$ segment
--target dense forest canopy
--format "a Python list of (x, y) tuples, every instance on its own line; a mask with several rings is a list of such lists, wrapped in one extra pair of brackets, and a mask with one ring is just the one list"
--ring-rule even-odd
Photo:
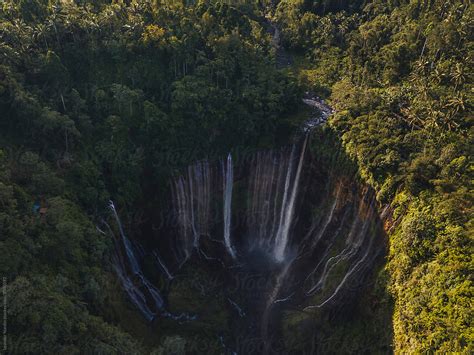
[[(114, 199), (131, 231), (139, 225), (144, 210), (160, 204), (168, 177), (190, 162), (206, 157), (218, 157), (237, 147), (269, 147), (286, 142), (301, 122), (301, 96), (308, 91), (322, 96), (336, 109), (328, 124), (341, 141), (348, 155), (356, 162), (361, 175), (376, 191), (380, 206), (390, 206), (391, 218), (387, 220), (390, 248), (386, 270), (395, 307), (393, 317), (393, 348), (396, 353), (439, 352), (472, 352), (472, 287), (473, 187), (473, 44), (474, 6), (467, 0), (319, 1), (295, 0), (267, 1), (162, 1), (4, 0), (0, 5), (0, 268), (8, 286), (8, 350), (13, 353), (163, 353), (180, 347), (169, 338), (153, 346), (125, 329), (110, 306), (113, 301), (124, 307), (125, 295), (117, 300), (118, 285), (109, 260), (113, 242), (94, 227), (104, 217), (108, 199)], [(277, 67), (277, 51), (272, 40), (272, 25), (281, 29), (282, 44), (294, 58), (292, 66)]]

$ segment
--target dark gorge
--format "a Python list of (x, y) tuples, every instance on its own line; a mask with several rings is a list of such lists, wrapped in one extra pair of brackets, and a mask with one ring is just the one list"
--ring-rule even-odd
[(333, 140), (329, 129), (316, 128), (317, 133), (301, 133), (292, 144), (272, 149), (230, 153), (225, 157), (213, 161), (200, 160), (183, 169), (167, 183), (167, 202), (158, 210), (153, 210), (145, 227), (133, 237), (128, 236), (118, 219), (115, 226), (116, 254), (115, 268), (130, 301), (152, 326), (158, 327), (163, 318), (176, 321), (178, 328), (194, 327), (204, 323), (213, 334), (207, 334), (213, 349), (244, 354), (265, 354), (300, 352), (307, 353), (322, 352), (328, 341), (318, 329), (328, 318), (336, 323), (348, 321), (370, 287), (386, 253), (386, 244), (379, 207), (372, 190), (360, 181), (352, 164)]

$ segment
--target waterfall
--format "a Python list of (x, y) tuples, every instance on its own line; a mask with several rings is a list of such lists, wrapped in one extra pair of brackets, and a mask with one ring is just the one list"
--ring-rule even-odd
[[(120, 219), (116, 210), (114, 203), (110, 200), (109, 207), (113, 213), (121, 238), (122, 243), (116, 243), (116, 252), (113, 256), (113, 267), (121, 282), (122, 286), (132, 302), (148, 321), (151, 321), (159, 314), (164, 317), (179, 320), (194, 320), (197, 316), (184, 313), (178, 315), (168, 312), (165, 308), (165, 304), (160, 292), (145, 276), (142, 271), (133, 247), (130, 241), (126, 236)], [(153, 254), (171, 281), (173, 277), (159, 257), (156, 251), (151, 253)], [(105, 221), (104, 222), (111, 235), (114, 235), (113, 231)], [(129, 276), (127, 272), (127, 264), (132, 271), (132, 276)], [(122, 257), (121, 249), (125, 249), (126, 258)]]
[[(178, 269), (187, 262), (192, 254), (196, 256), (192, 263), (201, 261), (219, 269), (232, 279), (234, 272), (242, 271), (244, 275), (260, 275), (265, 280), (263, 288), (247, 298), (244, 292), (253, 292), (253, 285), (248, 290), (239, 288), (244, 294), (227, 295), (227, 301), (238, 312), (242, 322), (248, 319), (258, 319), (263, 339), (271, 335), (273, 310), (290, 305), (307, 309), (329, 307), (361, 285), (373, 262), (376, 254), (375, 243), (376, 226), (373, 219), (375, 215), (374, 194), (351, 180), (335, 180), (332, 173), (320, 172), (317, 159), (308, 156), (308, 134), (300, 142), (278, 149), (258, 151), (236, 165), (231, 154), (217, 162), (199, 161), (183, 169), (183, 174), (174, 177), (171, 182), (172, 190), (171, 207), (177, 222), (172, 231), (171, 249), (174, 253)], [(166, 279), (171, 280), (179, 275), (175, 269), (168, 269), (157, 253), (153, 253), (158, 268)], [(306, 185), (306, 180), (312, 177), (320, 178), (323, 184)], [(165, 256), (173, 258), (173, 252)], [(133, 248), (125, 247), (127, 252)], [(236, 280), (238, 285), (243, 280)]]
[(226, 166), (222, 163), (223, 168), (224, 194), (224, 212), (223, 210), (224, 218), (224, 239), (226, 247), (230, 255), (234, 258), (237, 256), (231, 242), (230, 238), (231, 216), (232, 193), (233, 185), (233, 166), (230, 152), (227, 158)]
[(189, 200), (193, 200), (192, 199), (191, 195), (187, 193), (186, 188), (187, 184), (185, 182), (183, 177), (180, 177), (175, 183), (175, 199), (178, 225), (180, 228), (180, 235), (181, 239), (179, 245), (180, 243), (181, 249), (185, 255), (184, 259), (187, 260), (189, 257), (192, 248), (190, 246), (190, 239), (192, 236), (192, 230), (194, 226), (194, 221), (190, 219), (189, 212)]
[(142, 314), (148, 321), (152, 321), (156, 314), (152, 311), (151, 311), (146, 302), (145, 296), (137, 287), (127, 275), (125, 274), (124, 269), (116, 264), (114, 265), (114, 269), (120, 280), (123, 288), (132, 302)]
[(125, 235), (122, 224), (118, 215), (116, 211), (114, 203), (111, 201), (109, 201), (109, 207), (112, 211), (119, 230), (120, 235), (122, 239), (123, 245), (127, 255), (129, 263), (132, 269), (133, 274), (137, 274), (140, 273), (140, 268), (137, 261), (131, 244), (127, 237)]
[[(322, 307), (335, 297), (352, 274), (361, 267), (370, 253), (373, 252), (372, 246), (373, 242), (373, 235), (368, 233), (373, 209), (373, 205), (366, 206), (363, 198), (359, 205), (351, 225), (349, 232), (345, 238), (345, 247), (335, 255), (327, 259), (322, 272), (316, 283), (305, 293), (310, 296), (325, 288), (326, 281), (332, 271), (340, 264), (345, 261), (349, 263), (342, 279), (331, 295), (323, 302), (316, 306), (308, 306), (307, 309), (318, 307)], [(314, 274), (328, 255), (328, 251), (332, 249), (333, 243), (331, 242), (330, 246), (326, 251), (314, 270), (308, 275), (307, 280)], [(361, 254), (363, 243), (367, 243), (362, 255)], [(339, 228), (338, 232), (333, 235), (339, 234)], [(368, 194), (365, 192), (364, 197)], [(365, 212), (366, 208), (369, 211)]]
[[(301, 171), (303, 164), (304, 157), (308, 136), (306, 136), (303, 145), (301, 152), (297, 170), (296, 175), (293, 182), (293, 186), (290, 198), (288, 205), (283, 205), (282, 210), (285, 214), (284, 223), (279, 225), (282, 227), (278, 230), (276, 243), (275, 254), (276, 260), (283, 261), (285, 257), (285, 253), (288, 242), (288, 235), (291, 224), (293, 219), (294, 209), (294, 205), (298, 189), (300, 179)], [(285, 196), (287, 191), (287, 186), (285, 183)]]
[[(343, 176), (338, 180), (320, 169), (315, 158), (309, 153), (307, 136), (303, 141), (280, 149), (259, 151), (243, 162), (235, 163), (231, 154), (215, 163), (200, 161), (183, 169), (183, 174), (172, 178), (171, 212), (178, 224), (164, 224), (161, 231), (168, 240), (158, 240), (148, 253), (128, 239), (114, 205), (110, 203), (118, 233), (115, 239), (117, 248), (113, 266), (127, 296), (146, 320), (151, 322), (158, 317), (170, 318), (179, 322), (197, 318), (186, 314), (172, 314), (166, 309), (161, 291), (143, 274), (141, 267), (145, 257), (150, 257), (160, 275), (160, 284), (166, 282), (173, 297), (169, 298), (172, 302), (180, 297), (173, 288), (175, 284), (186, 285), (189, 268), (180, 268), (187, 263), (199, 276), (202, 271), (214, 285), (214, 280), (224, 280), (218, 295), (229, 305), (225, 308), (230, 320), (231, 338), (225, 337), (231, 346), (241, 353), (247, 353), (247, 338), (265, 353), (273, 353), (275, 343), (280, 333), (278, 321), (284, 311), (290, 314), (301, 311), (303, 317), (317, 317), (355, 299), (367, 277), (377, 255), (376, 241), (377, 231), (374, 193)], [(203, 307), (214, 300), (208, 293), (203, 292)], [(202, 314), (201, 306), (194, 304), (196, 314)], [(310, 178), (321, 179), (315, 184), (307, 184)], [(207, 284), (199, 282), (197, 289), (205, 289)]]
[(151, 253), (155, 256), (157, 263), (158, 263), (168, 279), (168, 280), (172, 280), (174, 278), (167, 267), (158, 254), (156, 250)]
[[(291, 178), (292, 174), (294, 157), (295, 146), (293, 146), (292, 151), (290, 156), (289, 165), (285, 181), (284, 187), (283, 198), (280, 209), (280, 214), (277, 232), (275, 236), (272, 236), (276, 243), (279, 243), (281, 239), (281, 231), (283, 227), (284, 220), (285, 220), (288, 212), (286, 208), (287, 208), (288, 191), (289, 191)], [(275, 257), (278, 253), (274, 248), (275, 253)]]
[[(158, 311), (163, 310), (164, 302), (158, 289), (146, 279), (142, 272), (131, 243), (126, 236), (120, 219), (117, 213), (114, 203), (110, 200), (109, 206), (114, 216), (121, 238), (123, 248), (127, 257), (125, 260), (119, 256), (115, 256), (115, 263), (114, 268), (121, 281), (124, 288), (132, 301), (148, 320), (152, 320)], [(126, 271), (126, 264), (128, 264), (132, 271), (133, 279), (129, 277)], [(149, 299), (151, 299), (155, 310), (155, 312), (152, 311), (147, 301), (147, 295)], [(113, 234), (110, 227), (107, 225), (109, 231)]]
[[(284, 147), (257, 151), (243, 159), (235, 159), (230, 153), (216, 161), (200, 160), (186, 167), (170, 180), (171, 192), (169, 210), (174, 223), (165, 223), (155, 229), (160, 237), (150, 240), (151, 249), (148, 253), (127, 238), (114, 205), (110, 203), (120, 236), (116, 236), (116, 253), (113, 266), (124, 289), (130, 300), (149, 322), (159, 316), (181, 321), (196, 318), (185, 314), (173, 315), (165, 308), (164, 299), (178, 303), (187, 302), (192, 297), (191, 307), (197, 307), (196, 314), (208, 312), (208, 304), (218, 299), (229, 320), (229, 333), (218, 337), (226, 349), (226, 342), (240, 353), (249, 353), (246, 345), (251, 345), (256, 353), (273, 353), (276, 340), (285, 330), (277, 321), (283, 317), (293, 321), (293, 315), (298, 312), (298, 324), (309, 323), (311, 317), (322, 317), (343, 304), (350, 304), (360, 293), (378, 254), (377, 238), (382, 229), (378, 219), (374, 193), (354, 180), (346, 168), (340, 170), (333, 156), (318, 155), (308, 148), (310, 135), (306, 135), (293, 144)], [(141, 268), (148, 256), (160, 275), (152, 274), (163, 286), (164, 296), (145, 276)], [(197, 300), (192, 292), (199, 290), (203, 301)], [(325, 118), (329, 113), (317, 102)], [(181, 288), (187, 285), (191, 288), (189, 295)], [(306, 125), (308, 130), (320, 121)], [(287, 353), (284, 345), (281, 353)], [(199, 281), (202, 274), (204, 282)]]
[(177, 177), (172, 185), (173, 189), (173, 208), (176, 214), (179, 228), (180, 241), (179, 244), (184, 253), (184, 262), (188, 259), (193, 249), (198, 248), (200, 236), (209, 234), (210, 201), (211, 195), (211, 183), (209, 162), (205, 161), (200, 161), (188, 167), (186, 175)]
[(295, 206), (302, 171), (304, 164), (304, 158), (308, 137), (305, 138), (297, 157), (298, 145), (292, 145), (291, 149), (285, 149), (273, 151), (262, 151), (255, 154), (249, 167), (248, 188), (248, 207), (246, 212), (248, 243), (251, 249), (263, 249), (267, 254), (272, 256), (277, 262), (284, 262), (287, 246), (291, 238), (289, 236), (293, 222)]
[[(247, 228), (247, 246), (251, 249), (262, 249), (269, 255), (279, 262), (284, 262), (295, 212), (295, 207), (303, 166), (308, 137), (307, 135), (299, 148), (297, 144), (292, 145), (290, 149), (262, 151), (256, 153), (248, 166), (248, 205), (246, 214)], [(223, 188), (222, 199), (223, 223), (222, 227), (223, 233), (222, 239), (228, 253), (233, 259), (237, 259), (237, 252), (231, 240), (232, 197), (234, 180), (234, 168), (230, 153), (221, 163), (222, 169), (211, 175), (211, 169), (208, 162), (199, 162), (188, 167), (185, 175), (175, 178), (174, 182), (173, 205), (177, 216), (181, 246), (184, 250), (185, 260), (190, 256), (192, 249), (199, 247), (199, 235), (206, 233), (213, 225), (209, 225), (210, 201), (213, 194), (212, 188), (221, 180)]]

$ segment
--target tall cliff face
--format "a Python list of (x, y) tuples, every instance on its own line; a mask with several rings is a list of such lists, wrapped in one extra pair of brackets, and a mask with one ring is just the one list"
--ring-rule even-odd
[[(156, 214), (164, 216), (162, 224), (155, 220), (155, 234), (144, 238), (145, 248), (131, 245), (125, 237), (118, 239), (119, 251), (125, 261), (117, 265), (117, 270), (132, 301), (148, 320), (166, 318), (187, 322), (182, 328), (195, 327), (194, 323), (205, 322), (226, 348), (241, 353), (282, 353), (297, 349), (304, 351), (321, 344), (322, 334), (314, 324), (338, 324), (340, 314), (355, 312), (374, 273), (385, 253), (383, 230), (373, 192), (358, 181), (353, 170), (338, 149), (331, 151), (327, 132), (304, 136), (291, 146), (239, 155), (237, 151), (218, 162), (200, 161), (191, 165), (170, 181), (169, 208)], [(166, 281), (167, 287), (159, 291), (150, 279)], [(304, 336), (299, 338), (292, 336), (291, 328), (302, 330)], [(137, 267), (137, 263), (148, 267), (148, 274)], [(151, 259), (156, 267), (149, 267)]]

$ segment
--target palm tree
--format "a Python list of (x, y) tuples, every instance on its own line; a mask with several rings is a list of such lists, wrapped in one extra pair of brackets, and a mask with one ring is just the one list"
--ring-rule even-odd
[(452, 81), (453, 81), (455, 85), (454, 90), (457, 91), (458, 86), (462, 85), (465, 81), (466, 79), (466, 75), (464, 71), (464, 68), (461, 63), (456, 63), (455, 67), (452, 73), (451, 72)]
[(42, 37), (45, 45), (45, 49), (48, 50), (49, 50), (49, 46), (47, 40), (46, 35), (48, 31), (48, 27), (43, 23), (38, 23), (34, 28), (34, 38), (36, 39), (40, 39), (38, 38)]

